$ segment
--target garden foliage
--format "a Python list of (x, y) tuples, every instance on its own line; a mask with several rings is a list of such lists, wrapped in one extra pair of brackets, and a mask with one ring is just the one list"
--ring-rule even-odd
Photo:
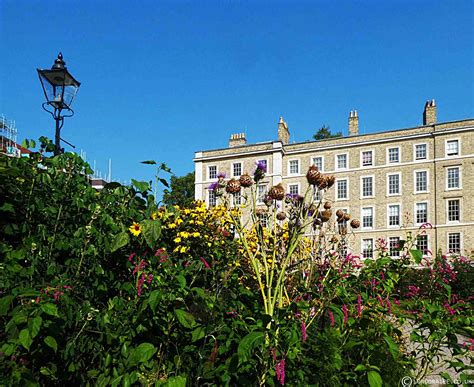
[[(209, 209), (199, 201), (187, 207), (158, 207), (149, 183), (134, 181), (131, 187), (113, 183), (98, 192), (88, 184), (89, 165), (72, 153), (46, 158), (53, 145), (44, 138), (39, 152), (32, 153), (30, 158), (10, 158), (0, 155), (0, 256), (0, 381), (6, 385), (99, 385), (128, 386), (133, 384), (174, 386), (197, 385), (398, 385), (402, 376), (422, 377), (432, 371), (437, 356), (449, 354), (450, 366), (466, 383), (472, 370), (472, 296), (465, 284), (472, 280), (472, 265), (465, 257), (422, 259), (410, 236), (400, 248), (401, 260), (392, 260), (383, 241), (378, 245), (378, 259), (362, 262), (358, 257), (345, 253), (345, 237), (352, 231), (342, 228), (336, 239), (323, 237), (336, 222), (321, 216), (325, 202), (292, 197), (281, 200), (277, 189), (263, 207), (253, 205), (256, 199), (255, 185), (230, 184), (230, 193), (222, 193), (219, 205)], [(244, 208), (229, 208), (229, 199), (240, 191)], [(229, 183), (222, 178), (212, 189), (224, 191)], [(253, 181), (263, 178), (265, 171), (257, 166)], [(414, 276), (410, 263), (424, 266)], [(241, 211), (250, 211), (250, 218), (241, 217)]]

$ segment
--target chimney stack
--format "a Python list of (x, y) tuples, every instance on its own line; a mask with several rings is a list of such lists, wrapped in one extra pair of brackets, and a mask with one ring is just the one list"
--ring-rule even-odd
[(284, 120), (281, 116), (278, 125), (278, 141), (282, 142), (284, 144), (288, 144), (290, 140), (290, 134), (287, 123)]
[(436, 124), (437, 120), (436, 113), (436, 103), (434, 99), (430, 100), (432, 101), (428, 100), (425, 104), (423, 115), (423, 125), (429, 125)]
[(238, 133), (236, 134), (232, 134), (229, 141), (229, 148), (245, 145), (247, 144), (245, 133)]
[(349, 136), (357, 136), (359, 133), (359, 122), (357, 110), (353, 110), (355, 111), (350, 111), (349, 120)]

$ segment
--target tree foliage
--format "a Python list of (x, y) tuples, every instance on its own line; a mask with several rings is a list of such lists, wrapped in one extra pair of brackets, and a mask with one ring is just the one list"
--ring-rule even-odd
[(163, 196), (163, 203), (167, 205), (178, 205), (181, 207), (188, 207), (192, 205), (194, 198), (195, 189), (194, 184), (195, 180), (195, 176), (194, 172), (191, 172), (186, 175), (181, 177), (172, 176), (170, 180), (170, 190), (165, 188)]
[(330, 126), (323, 125), (313, 136), (314, 141), (315, 140), (320, 140), (324, 139), (342, 137), (342, 133), (341, 132), (331, 133)]

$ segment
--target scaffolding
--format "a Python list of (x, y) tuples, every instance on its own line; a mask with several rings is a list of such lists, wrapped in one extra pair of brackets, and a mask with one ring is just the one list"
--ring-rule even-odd
[(0, 117), (0, 153), (3, 153), (9, 156), (20, 157), (21, 153), (17, 143), (17, 129), (15, 123), (15, 121), (6, 119), (3, 114)]

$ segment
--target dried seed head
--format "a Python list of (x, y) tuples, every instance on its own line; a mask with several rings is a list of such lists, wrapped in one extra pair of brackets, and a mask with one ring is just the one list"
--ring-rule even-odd
[(271, 188), (268, 194), (269, 197), (274, 200), (283, 200), (285, 196), (285, 191), (281, 183), (280, 183)]
[(357, 219), (353, 219), (350, 223), (351, 227), (355, 229), (359, 228), (360, 226), (360, 221)]
[(310, 166), (306, 175), (308, 183), (311, 185), (318, 185), (321, 175), (316, 166), (312, 165), (311, 168)]
[(228, 181), (226, 187), (226, 192), (229, 193), (234, 194), (240, 192), (241, 188), (241, 184), (240, 181), (235, 179), (232, 179)]
[(251, 176), (249, 174), (245, 173), (241, 175), (239, 180), (242, 187), (246, 188), (252, 186), (253, 184), (253, 180)]

